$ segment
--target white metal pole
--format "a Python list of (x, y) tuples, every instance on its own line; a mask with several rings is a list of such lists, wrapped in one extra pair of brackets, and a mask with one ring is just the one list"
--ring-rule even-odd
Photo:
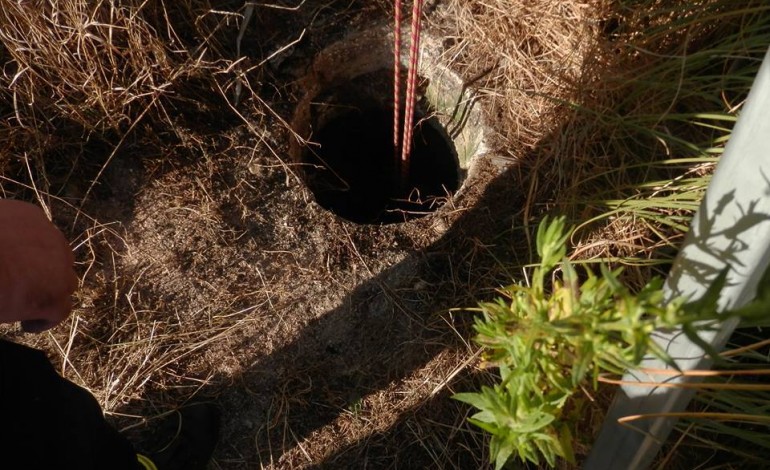
[[(689, 233), (667, 279), (666, 288), (668, 297), (685, 294), (694, 300), (702, 296), (717, 273), (729, 266), (728, 282), (722, 292), (719, 304), (721, 309), (741, 307), (754, 298), (758, 281), (770, 261), (770, 138), (770, 51), (768, 51), (696, 216), (693, 220)], [(625, 385), (618, 392), (584, 468), (588, 470), (645, 469), (650, 465), (675, 424), (675, 420), (668, 418), (643, 419), (633, 422), (634, 429), (618, 424), (617, 420), (625, 416), (684, 411), (694, 392), (678, 388), (648, 387)], [(683, 370), (708, 369), (712, 364), (702, 350), (679, 331), (658, 331), (654, 337)], [(702, 338), (719, 350), (723, 347), (736, 326), (736, 321), (728, 321), (714, 331), (702, 333)], [(626, 382), (682, 382), (681, 378), (654, 376), (631, 370), (623, 377)], [(641, 368), (670, 369), (665, 363), (653, 358), (644, 361)]]

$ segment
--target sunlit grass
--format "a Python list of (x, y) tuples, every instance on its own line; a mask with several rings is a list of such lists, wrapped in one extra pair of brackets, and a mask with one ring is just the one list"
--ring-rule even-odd
[[(596, 62), (589, 67), (573, 100), (553, 99), (570, 111), (570, 120), (536, 153), (531, 199), (539, 205), (529, 213), (566, 213), (577, 227), (571, 238), (572, 249), (568, 256), (573, 264), (594, 265), (605, 263), (625, 266), (622, 282), (639, 290), (654, 274), (665, 275), (707, 190), (714, 169), (718, 164), (770, 41), (770, 5), (754, 1), (662, 2), (644, 0), (623, 2), (607, 16), (606, 41), (597, 47)], [(765, 391), (733, 390), (728, 386), (722, 390), (704, 389), (696, 394), (701, 410), (683, 415), (688, 437), (707, 445), (733, 452), (736, 459), (747, 458), (755, 450), (770, 448), (770, 435), (735, 423), (749, 421), (765, 426), (765, 416), (770, 409), (770, 398)], [(529, 273), (533, 264), (518, 267)], [(707, 380), (731, 381), (736, 378), (719, 378)]]

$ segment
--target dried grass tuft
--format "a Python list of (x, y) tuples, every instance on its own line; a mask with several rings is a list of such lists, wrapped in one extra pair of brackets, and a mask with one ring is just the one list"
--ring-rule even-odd
[(167, 46), (144, 18), (145, 7), (138, 2), (117, 3), (100, 1), (95, 3), (75, 0), (66, 0), (61, 2), (4, 2), (0, 19), (0, 35), (8, 60), (2, 76), (4, 95), (13, 103), (15, 116), (20, 126), (30, 126), (37, 122), (53, 125), (56, 118), (69, 120), (89, 130), (121, 129), (130, 125), (138, 112), (167, 92), (182, 71), (178, 58), (172, 58)]
[(523, 2), (515, 0), (497, 0), (489, 2), (453, 0), (446, 3), (444, 14), (455, 20), (449, 28), (447, 43), (452, 45), (446, 52), (447, 57), (463, 70), (470, 83), (480, 88), (480, 93), (491, 105), (490, 120), (501, 139), (500, 146), (519, 159), (533, 149), (564, 115), (559, 109), (559, 102), (572, 99), (578, 90), (584, 66), (597, 35), (597, 7), (588, 3), (549, 0), (533, 2)]

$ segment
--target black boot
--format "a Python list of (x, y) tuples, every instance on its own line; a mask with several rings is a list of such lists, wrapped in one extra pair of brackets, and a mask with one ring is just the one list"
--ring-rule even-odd
[(220, 418), (220, 411), (214, 404), (201, 403), (184, 407), (171, 414), (158, 428), (156, 441), (162, 446), (147, 455), (138, 454), (139, 468), (149, 470), (205, 470), (215, 448), (219, 436)]

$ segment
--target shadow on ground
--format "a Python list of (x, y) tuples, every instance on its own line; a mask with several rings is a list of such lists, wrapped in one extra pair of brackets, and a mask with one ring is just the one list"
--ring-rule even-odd
[[(225, 408), (226, 420), (235, 424), (232, 434), (223, 437), (222, 463), (232, 458), (252, 465), (277, 461), (292, 468), (308, 463), (302, 444), (310, 437), (336, 439), (339, 417), (355, 415), (380, 392), (391, 390), (393, 399), (408, 401), (410, 397), (398, 397), (399, 383), (420, 378), (420, 370), (446, 351), (464, 352), (460, 335), (468, 338), (471, 313), (446, 314), (449, 308), (473, 306), (473, 294), (486, 293), (508, 277), (498, 260), (518, 259), (513, 247), (521, 244), (522, 177), (519, 166), (510, 166), (492, 180), (480, 195), (436, 242), (358, 286), (334, 308), (308, 323), (296, 338), (264, 357), (259, 357), (237, 379), (236, 385), (222, 390), (206, 390)], [(390, 424), (370, 424), (374, 432), (344, 446), (336, 454), (323, 456), (317, 468), (412, 468), (449, 467), (446, 458), (457, 459), (459, 454), (441, 455), (447, 446), (462, 446), (470, 431), (451, 429), (456, 425), (463, 427), (462, 407), (448, 399), (449, 389), (444, 387), (437, 395), (415, 403), (399, 416), (388, 417)], [(477, 464), (476, 448), (452, 464), (464, 469)], [(253, 441), (254, 456), (230, 454), (229, 450), (245, 448), (241, 440)], [(453, 383), (470, 381), (472, 366), (453, 379)], [(490, 161), (479, 165), (492, 172)], [(430, 428), (423, 441), (416, 436)], [(361, 412), (363, 420), (378, 419)], [(529, 260), (529, 253), (518, 253), (521, 258)]]

